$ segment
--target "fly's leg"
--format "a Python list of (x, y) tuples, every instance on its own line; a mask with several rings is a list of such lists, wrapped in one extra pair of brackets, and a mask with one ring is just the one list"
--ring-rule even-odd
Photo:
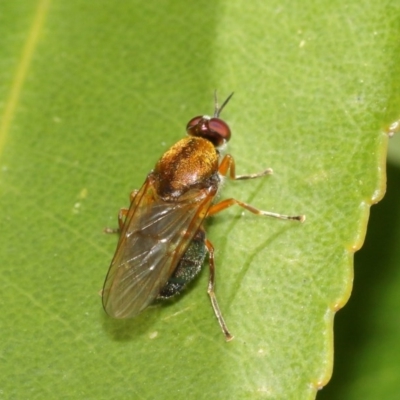
[(230, 341), (234, 338), (229, 331), (225, 322), (218, 304), (214, 289), (215, 287), (215, 273), (214, 252), (214, 248), (211, 242), (206, 238), (204, 242), (209, 254), (209, 269), (210, 271), (208, 287), (208, 292), (214, 312), (225, 337), (226, 341)]
[(250, 174), (244, 175), (236, 175), (235, 170), (235, 163), (234, 159), (230, 154), (225, 155), (220, 164), (218, 172), (223, 176), (226, 176), (229, 170), (229, 175), (230, 179), (235, 180), (241, 180), (252, 179), (274, 174), (272, 168), (268, 168), (263, 171), (259, 173)]
[[(302, 222), (306, 219), (304, 215), (293, 216), (276, 213), (260, 210), (248, 204), (233, 198), (231, 198), (222, 201), (212, 206), (208, 211), (207, 216), (211, 216), (231, 206), (236, 204), (257, 215), (261, 215), (285, 220), (296, 220)], [(224, 176), (226, 176), (229, 170), (229, 177), (234, 180), (252, 179), (272, 174), (274, 172), (269, 168), (259, 173), (244, 175), (236, 175), (235, 170), (235, 161), (231, 155), (226, 155), (222, 160), (219, 167), (219, 173)]]
[[(105, 233), (120, 233), (124, 225), (126, 215), (128, 214), (129, 209), (125, 208), (121, 208), (118, 214), (118, 224), (120, 226), (116, 229), (106, 227), (104, 230)], [(131, 192), (130, 197), (130, 202), (132, 203), (136, 196), (139, 190), (135, 190)]]
[(109, 234), (118, 233), (122, 230), (124, 223), (125, 218), (128, 213), (129, 209), (125, 208), (121, 208), (118, 214), (118, 221), (119, 227), (115, 229), (106, 227), (104, 230), (105, 233)]
[(305, 222), (305, 215), (292, 216), (288, 215), (280, 214), (262, 210), (260, 210), (248, 204), (233, 198), (231, 198), (222, 201), (210, 207), (207, 214), (207, 217), (215, 214), (220, 212), (229, 207), (236, 204), (240, 206), (257, 215), (259, 215), (271, 217), (284, 220), (296, 220), (300, 222)]

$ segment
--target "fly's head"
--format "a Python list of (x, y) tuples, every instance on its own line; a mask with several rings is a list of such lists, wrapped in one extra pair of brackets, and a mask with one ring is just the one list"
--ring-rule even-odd
[(189, 136), (201, 137), (211, 142), (214, 146), (218, 148), (223, 146), (230, 140), (231, 134), (230, 128), (226, 122), (220, 118), (219, 119), (220, 114), (233, 95), (233, 92), (225, 101), (220, 108), (218, 104), (215, 91), (215, 109), (213, 117), (205, 116), (198, 116), (191, 119), (186, 126), (186, 130)]

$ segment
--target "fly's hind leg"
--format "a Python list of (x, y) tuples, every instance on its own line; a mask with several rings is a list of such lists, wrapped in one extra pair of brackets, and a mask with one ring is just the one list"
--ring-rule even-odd
[[(128, 213), (129, 209), (125, 208), (121, 208), (119, 211), (118, 216), (118, 223), (119, 227), (115, 229), (106, 227), (104, 230), (105, 233), (120, 233), (123, 227), (125, 220), (125, 218)], [(136, 196), (139, 190), (135, 190), (131, 192), (130, 197), (130, 202), (132, 203)]]
[(215, 293), (215, 271), (214, 252), (214, 248), (212, 244), (209, 240), (205, 238), (205, 242), (204, 242), (209, 254), (209, 269), (210, 271), (208, 287), (208, 292), (214, 312), (225, 337), (226, 341), (230, 341), (234, 338), (229, 331), (223, 317), (219, 306), (217, 300)]

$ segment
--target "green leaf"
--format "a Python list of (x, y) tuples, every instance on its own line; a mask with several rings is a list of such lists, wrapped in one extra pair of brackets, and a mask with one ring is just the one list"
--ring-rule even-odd
[[(399, 8), (395, 3), (299, 2), (147, 2), (73, 1), (59, 2), (39, 0), (35, 3), (7, 2), (0, 18), (1, 78), (0, 177), (2, 293), (0, 391), (5, 398), (71, 398), (230, 399), (235, 398), (312, 399), (330, 377), (333, 358), (333, 319), (335, 311), (344, 305), (351, 291), (353, 254), (363, 243), (371, 203), (378, 201), (384, 194), (387, 136), (382, 129), (399, 116), (398, 67)], [(102, 310), (99, 294), (117, 239), (101, 233), (105, 226), (116, 227), (118, 207), (127, 206), (130, 191), (139, 188), (161, 154), (184, 135), (185, 123), (194, 116), (213, 112), (213, 90), (217, 88), (221, 100), (233, 90), (235, 95), (222, 114), (233, 130), (229, 151), (235, 157), (237, 174), (257, 172), (272, 166), (274, 176), (247, 182), (226, 182), (219, 198), (234, 197), (268, 211), (308, 216), (304, 224), (261, 218), (234, 207), (207, 222), (208, 236), (216, 248), (217, 295), (225, 319), (236, 339), (226, 344), (207, 298), (208, 267), (183, 295), (172, 302), (153, 306), (131, 321), (112, 321)]]
[[(335, 365), (332, 382), (317, 396), (318, 400), (327, 400), (358, 399), (373, 400), (382, 398), (391, 399), (397, 398), (400, 372), (399, 367), (400, 348), (398, 342), (399, 334), (398, 313), (400, 276), (397, 269), (400, 264), (400, 207), (398, 199), (398, 190), (400, 179), (400, 171), (396, 164), (388, 163), (388, 191), (383, 201), (373, 208), (365, 244), (361, 251), (355, 256), (355, 279), (353, 293), (348, 305), (335, 318)], [(395, 147), (394, 141), (389, 147)]]

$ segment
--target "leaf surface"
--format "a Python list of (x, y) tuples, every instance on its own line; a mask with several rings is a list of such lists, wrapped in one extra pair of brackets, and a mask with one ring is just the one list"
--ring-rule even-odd
[[(382, 129), (396, 118), (400, 103), (394, 84), (400, 80), (398, 66), (399, 6), (368, 1), (351, 5), (345, 1), (297, 2), (166, 2), (52, 1), (42, 0), (28, 5), (16, 2), (6, 4), (0, 27), (1, 73), (0, 181), (2, 290), (0, 323), (2, 332), (0, 378), (2, 394), (7, 398), (44, 398), (56, 393), (65, 398), (210, 399), (312, 399), (330, 377), (333, 357), (333, 316), (351, 295), (353, 254), (363, 243), (371, 204), (384, 194), (387, 136)], [(236, 94), (222, 114), (234, 132), (228, 151), (235, 157), (238, 173), (253, 173), (272, 166), (274, 176), (247, 182), (226, 182), (220, 198), (234, 197), (263, 209), (288, 214), (307, 214), (305, 224), (263, 219), (234, 207), (207, 222), (208, 236), (216, 248), (217, 295), (226, 320), (236, 340), (225, 344), (206, 295), (208, 268), (178, 300), (153, 307), (131, 321), (115, 321), (104, 315), (98, 295), (117, 241), (101, 232), (105, 226), (116, 227), (118, 208), (128, 205), (129, 191), (139, 188), (161, 154), (183, 136), (186, 122), (196, 115), (213, 113), (212, 93), (216, 87), (221, 99), (232, 91)]]

